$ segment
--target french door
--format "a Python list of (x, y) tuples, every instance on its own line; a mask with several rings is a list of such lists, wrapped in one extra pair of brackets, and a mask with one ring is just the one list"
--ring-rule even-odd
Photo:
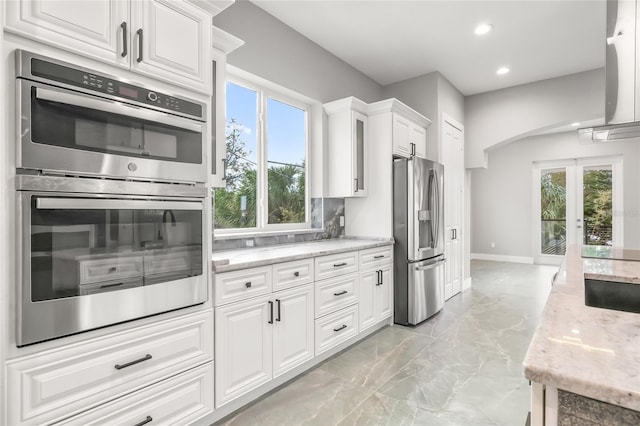
[(565, 253), (567, 244), (621, 246), (623, 243), (622, 198), (622, 157), (599, 157), (534, 163), (533, 214), (534, 245), (536, 256), (536, 263), (558, 264)]

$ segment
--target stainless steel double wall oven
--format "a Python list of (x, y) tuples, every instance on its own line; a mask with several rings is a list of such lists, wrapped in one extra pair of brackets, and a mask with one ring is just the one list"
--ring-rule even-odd
[(165, 93), (109, 75), (16, 49), (16, 91), (19, 117), (17, 143), (18, 256), (20, 260), (17, 308), (17, 345), (22, 346), (202, 303), (208, 300), (205, 233), (206, 165), (206, 104)]

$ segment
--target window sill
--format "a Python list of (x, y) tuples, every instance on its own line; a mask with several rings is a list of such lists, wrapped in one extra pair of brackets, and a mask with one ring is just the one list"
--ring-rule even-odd
[(303, 234), (311, 234), (324, 232), (324, 228), (305, 228), (307, 229), (268, 231), (240, 233), (232, 233), (217, 235), (214, 229), (214, 241), (225, 241), (239, 239), (282, 236), (291, 236)]

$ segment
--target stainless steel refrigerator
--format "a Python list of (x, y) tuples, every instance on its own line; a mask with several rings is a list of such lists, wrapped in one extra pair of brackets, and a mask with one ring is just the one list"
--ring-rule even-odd
[(393, 196), (394, 210), (394, 278), (395, 322), (399, 324), (418, 324), (438, 312), (444, 306), (444, 206), (443, 165), (424, 159), (413, 157), (409, 159), (394, 159), (393, 166), (394, 190)]

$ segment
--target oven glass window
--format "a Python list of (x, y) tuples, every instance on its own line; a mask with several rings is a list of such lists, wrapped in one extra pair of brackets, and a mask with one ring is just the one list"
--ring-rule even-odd
[[(38, 88), (31, 86), (31, 141), (35, 143), (103, 153), (184, 163), (202, 164), (202, 134), (198, 125), (190, 120), (172, 116), (164, 122), (150, 121), (125, 114), (126, 106), (122, 106), (122, 114), (45, 99), (38, 96)], [(183, 123), (186, 127), (181, 127), (176, 123)], [(115, 102), (111, 105), (119, 105)]]
[[(172, 208), (168, 202), (167, 209), (129, 209), (118, 206), (107, 208), (64, 208), (64, 199), (57, 199), (54, 205), (37, 201), (54, 199), (32, 196), (31, 201), (31, 251), (30, 256), (31, 298), (33, 302), (121, 290), (178, 280), (202, 275), (202, 210)], [(127, 201), (120, 200), (120, 205), (126, 206)]]

